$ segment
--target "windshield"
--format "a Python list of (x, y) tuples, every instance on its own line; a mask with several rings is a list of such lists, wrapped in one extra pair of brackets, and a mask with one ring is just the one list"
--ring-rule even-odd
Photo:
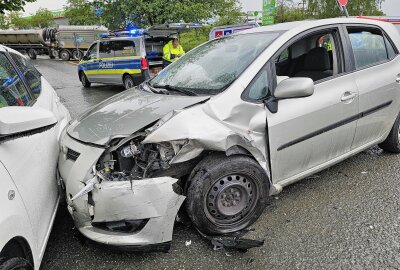
[(196, 94), (211, 95), (220, 93), (228, 87), (259, 55), (264, 50), (281, 34), (277, 32), (265, 32), (258, 33), (234, 35), (214, 40), (206, 43), (192, 50), (160, 72), (157, 76), (150, 81), (150, 85), (156, 87), (178, 88), (192, 91)]

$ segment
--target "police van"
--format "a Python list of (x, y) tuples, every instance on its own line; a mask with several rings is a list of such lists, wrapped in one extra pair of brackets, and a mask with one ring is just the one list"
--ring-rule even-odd
[(202, 26), (194, 24), (169, 24), (154, 26), (146, 30), (136, 29), (132, 29), (109, 34), (94, 42), (89, 48), (78, 65), (78, 73), (80, 81), (84, 87), (90, 87), (92, 83), (97, 83), (115, 85), (122, 85), (127, 89), (131, 88), (154, 76), (160, 72), (163, 66), (163, 46), (172, 39), (171, 37), (185, 31)]

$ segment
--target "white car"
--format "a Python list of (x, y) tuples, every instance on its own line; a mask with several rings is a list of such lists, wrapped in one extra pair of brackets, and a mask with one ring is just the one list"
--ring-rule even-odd
[(39, 269), (58, 206), (59, 198), (56, 173), (60, 134), (70, 119), (70, 115), (51, 86), (25, 57), (19, 53), (4, 46), (0, 46), (0, 269)]

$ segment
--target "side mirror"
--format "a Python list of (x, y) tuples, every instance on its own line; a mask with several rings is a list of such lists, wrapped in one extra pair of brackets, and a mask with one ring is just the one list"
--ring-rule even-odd
[(280, 82), (275, 90), (274, 94), (274, 98), (279, 99), (298, 98), (310, 96), (314, 93), (314, 83), (312, 79), (308, 78), (299, 77), (297, 78), (292, 78), (286, 79)]
[(9, 106), (11, 107), (4, 107), (0, 109), (0, 143), (6, 141), (16, 138), (32, 135), (36, 132), (42, 132), (42, 129), (51, 128), (57, 123), (57, 119), (53, 113), (41, 108)]
[(85, 60), (90, 60), (90, 56), (89, 55), (85, 55), (80, 59)]

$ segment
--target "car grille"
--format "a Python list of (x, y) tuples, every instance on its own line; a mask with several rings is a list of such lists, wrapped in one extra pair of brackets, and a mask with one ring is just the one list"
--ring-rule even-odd
[(66, 156), (66, 158), (71, 160), (76, 161), (80, 155), (81, 154), (77, 152), (69, 148), (68, 148)]

